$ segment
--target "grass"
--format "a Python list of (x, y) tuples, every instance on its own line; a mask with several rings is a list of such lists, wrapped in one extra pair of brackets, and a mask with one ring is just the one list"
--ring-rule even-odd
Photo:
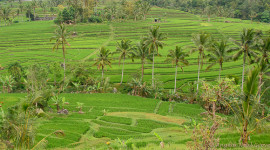
[[(68, 40), (71, 46), (67, 47), (67, 55), (66, 55), (68, 67), (72, 64), (84, 62), (94, 70), (97, 68), (92, 65), (96, 55), (97, 49), (103, 45), (115, 52), (117, 42), (127, 38), (132, 40), (134, 45), (138, 42), (141, 36), (146, 34), (151, 26), (159, 25), (162, 32), (167, 34), (166, 46), (159, 51), (162, 57), (156, 57), (155, 70), (156, 78), (164, 82), (164, 89), (173, 88), (174, 75), (175, 67), (164, 62), (169, 50), (174, 48), (178, 45), (183, 46), (188, 53), (194, 45), (191, 40), (192, 34), (202, 31), (206, 31), (213, 35), (214, 38), (218, 40), (224, 37), (239, 40), (242, 28), (253, 28), (265, 31), (270, 30), (270, 25), (262, 23), (242, 21), (238, 19), (226, 18), (231, 23), (224, 23), (224, 18), (211, 18), (212, 22), (205, 22), (203, 18), (191, 14), (176, 10), (158, 8), (154, 7), (148, 15), (148, 19), (144, 21), (111, 22), (107, 22), (99, 24), (80, 24), (68, 26), (69, 30), (77, 32), (77, 36)], [(8, 26), (4, 26), (0, 27), (0, 58), (1, 56), (0, 64), (5, 67), (17, 61), (21, 63), (25, 66), (35, 63), (47, 64), (53, 62), (62, 62), (62, 54), (61, 50), (52, 53), (53, 41), (48, 40), (52, 37), (56, 27), (52, 21), (38, 21), (34, 22), (22, 22)], [(177, 79), (178, 81), (177, 88), (188, 82), (196, 80), (197, 74), (197, 53), (194, 53), (189, 56), (190, 65), (183, 68), (184, 72), (179, 71)], [(111, 82), (115, 83), (119, 83), (121, 79), (121, 66), (118, 65), (117, 55), (113, 55), (112, 67), (104, 74), (109, 77)], [(135, 59), (135, 63), (127, 59), (125, 67), (124, 83), (126, 82), (135, 74), (139, 73), (141, 69), (140, 61)], [(240, 61), (224, 63), (224, 69), (222, 73), (223, 77), (227, 75), (236, 75), (241, 76), (241, 58)], [(218, 64), (207, 72), (202, 71), (201, 76), (202, 79), (213, 80), (217, 78), (219, 69)], [(145, 68), (145, 81), (151, 81), (152, 63), (147, 61)], [(166, 22), (154, 23), (152, 18), (160, 18), (165, 12), (167, 13)], [(100, 76), (102, 72), (98, 71), (94, 76)], [(206, 63), (203, 69), (205, 69)]]
[[(165, 102), (161, 102), (157, 100), (118, 94), (62, 94), (70, 104), (64, 107), (69, 110), (69, 115), (58, 115), (56, 112), (56, 108), (52, 107), (54, 113), (48, 113), (51, 118), (47, 119), (39, 118), (35, 127), (36, 131), (36, 143), (47, 135), (57, 130), (63, 130), (66, 136), (62, 137), (57, 137), (53, 135), (47, 138), (46, 147), (48, 149), (61, 149), (66, 148), (83, 149), (89, 146), (98, 149), (106, 149), (106, 142), (116, 143), (116, 139), (126, 140), (132, 138), (132, 143), (139, 149), (144, 149), (152, 147), (155, 149), (159, 149), (159, 140), (154, 136), (154, 132), (158, 133), (163, 139), (168, 149), (173, 149), (178, 146), (185, 147), (186, 142), (191, 140), (192, 129), (188, 129), (187, 134), (182, 125), (184, 123), (189, 124), (191, 118), (199, 122), (201, 121), (200, 113), (205, 111), (198, 105), (194, 104), (188, 104)], [(219, 133), (220, 141), (221, 144), (237, 144), (240, 137), (238, 133), (233, 132), (233, 130), (223, 126)], [(1, 94), (2, 100), (4, 103), (4, 109), (17, 103), (26, 94)], [(252, 135), (250, 143), (257, 144), (269, 144), (269, 130), (265, 132), (256, 132), (256, 134)], [(84, 103), (83, 110), (84, 114), (79, 114), (76, 102)], [(106, 115), (102, 112), (107, 109)], [(155, 107), (159, 104), (161, 105), (157, 108)]]

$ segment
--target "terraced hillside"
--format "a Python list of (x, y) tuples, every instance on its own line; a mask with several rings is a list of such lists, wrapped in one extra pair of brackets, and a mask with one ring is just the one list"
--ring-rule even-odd
[[(161, 27), (161, 31), (167, 34), (168, 39), (165, 41), (166, 45), (160, 52), (161, 56), (156, 59), (155, 72), (157, 80), (165, 81), (164, 88), (172, 88), (174, 80), (174, 67), (170, 64), (164, 62), (169, 50), (174, 48), (177, 45), (183, 46), (186, 51), (190, 51), (193, 45), (191, 38), (192, 34), (203, 30), (212, 34), (215, 39), (219, 39), (223, 37), (239, 40), (239, 35), (243, 27), (248, 28), (255, 28), (265, 31), (270, 29), (270, 24), (256, 23), (251, 24), (249, 21), (244, 21), (237, 19), (227, 19), (231, 23), (224, 23), (224, 19), (220, 18), (213, 18), (210, 23), (204, 21), (204, 19), (197, 16), (176, 10), (156, 8), (153, 7), (146, 21), (109, 22), (98, 24), (80, 24), (73, 26), (69, 26), (70, 30), (77, 32), (76, 36), (69, 40), (71, 46), (67, 50), (67, 63), (72, 64), (82, 62), (87, 63), (90, 67), (94, 63), (94, 59), (98, 48), (105, 46), (113, 51), (116, 49), (116, 42), (122, 39), (129, 39), (133, 40), (133, 44), (137, 43), (141, 36), (145, 35), (151, 26), (158, 25)], [(49, 42), (53, 34), (55, 27), (52, 21), (38, 21), (36, 22), (25, 22), (0, 28), (0, 64), (4, 66), (17, 61), (26, 66), (33, 63), (40, 63), (44, 64), (54, 62), (62, 62), (62, 51), (52, 52), (53, 42)], [(197, 75), (197, 61), (196, 59), (198, 55), (195, 53), (189, 56), (190, 65), (184, 68), (184, 72), (179, 72), (178, 79), (178, 88), (187, 81), (195, 80)], [(116, 83), (121, 81), (121, 66), (118, 65), (117, 55), (114, 55), (115, 60), (112, 66), (105, 75), (110, 77), (112, 82)], [(124, 82), (128, 81), (132, 75), (140, 72), (140, 60), (133, 62), (127, 59), (127, 65), (125, 65), (125, 71)], [(223, 76), (228, 75), (240, 75), (241, 71), (241, 60), (234, 62), (229, 62), (224, 64)], [(214, 66), (209, 72), (202, 72), (201, 77), (207, 79), (215, 79), (218, 75), (218, 66)], [(147, 63), (145, 73), (145, 79), (150, 81), (151, 77), (151, 62)], [(161, 18), (161, 21), (157, 23), (154, 22), (154, 18)], [(96, 75), (102, 74), (99, 71)], [(94, 65), (92, 68), (95, 69)]]
[[(166, 149), (186, 149), (186, 142), (191, 140), (191, 136), (193, 131), (192, 127), (188, 129), (184, 128), (184, 125), (191, 125), (192, 123), (191, 119), (199, 123), (201, 119), (201, 113), (205, 111), (198, 105), (165, 102), (153, 99), (149, 99), (125, 95), (113, 94), (62, 94), (70, 104), (63, 106), (69, 110), (69, 115), (60, 115), (56, 113), (56, 106), (51, 105), (52, 107), (49, 113), (47, 111), (48, 119), (40, 118), (36, 120), (39, 123), (35, 125), (36, 133), (36, 143), (49, 134), (57, 130), (61, 130), (65, 132), (65, 137), (57, 137), (53, 135), (46, 138), (46, 148), (51, 149), (61, 149), (65, 148), (84, 149), (92, 148), (103, 149), (108, 149), (107, 142), (110, 142), (112, 147), (116, 144), (118, 139), (125, 141), (130, 139), (136, 148), (149, 148), (153, 147), (155, 149), (159, 148), (159, 141), (154, 134), (156, 132), (161, 136), (165, 143)], [(221, 144), (225, 144), (232, 143), (237, 144), (240, 136), (237, 132), (232, 132), (231, 128), (225, 127), (221, 127), (219, 134)], [(14, 105), (19, 99), (24, 97), (26, 94), (2, 94), (1, 99), (4, 103), (4, 110), (10, 106)], [(269, 134), (267, 132), (261, 133), (259, 132), (251, 136), (251, 143), (256, 144), (270, 144), (268, 139), (270, 138)], [(85, 113), (78, 113), (77, 102), (84, 103), (82, 111)]]

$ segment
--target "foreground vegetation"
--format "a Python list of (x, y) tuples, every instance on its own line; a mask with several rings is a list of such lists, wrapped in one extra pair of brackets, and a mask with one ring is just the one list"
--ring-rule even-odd
[[(19, 13), (10, 19), (11, 14), (4, 16), (5, 26), (0, 28), (3, 41), (0, 43), (3, 49), (0, 69), (1, 71), (0, 81), (2, 88), (0, 110), (0, 147), (14, 149), (65, 148), (81, 148), (92, 147), (100, 149), (142, 149), (146, 148), (187, 149), (205, 149), (228, 148), (228, 143), (231, 148), (249, 148), (251, 143), (261, 147), (268, 143), (269, 125), (269, 52), (270, 48), (269, 25), (257, 22), (249, 22), (228, 18), (212, 18), (212, 22), (203, 22), (204, 18), (181, 11), (154, 7), (150, 10), (152, 2), (142, 1), (120, 1), (109, 3), (88, 0), (88, 1), (48, 1), (52, 8), (58, 10), (57, 18), (52, 14), (53, 21), (38, 21), (38, 15), (45, 15), (46, 9), (42, 12), (37, 7), (41, 6), (42, 0), (38, 6), (36, 1), (23, 3), (31, 6), (26, 11), (27, 22), (21, 20)], [(4, 3), (3, 12), (13, 12), (14, 8), (19, 7), (23, 4), (20, 0), (9, 7)], [(224, 24), (224, 19), (231, 20)], [(14, 94), (20, 92), (26, 94)], [(30, 33), (25, 31), (31, 29)]]

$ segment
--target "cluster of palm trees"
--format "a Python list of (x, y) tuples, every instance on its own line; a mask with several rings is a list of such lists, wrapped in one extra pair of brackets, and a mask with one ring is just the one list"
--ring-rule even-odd
[[(269, 67), (270, 37), (262, 37), (262, 33), (253, 29), (243, 29), (241, 36), (241, 41), (237, 41), (230, 39), (239, 47), (230, 47), (228, 40), (222, 39), (218, 41), (213, 40), (210, 34), (203, 32), (193, 35), (192, 40), (194, 42), (195, 48), (191, 50), (191, 53), (198, 51), (198, 70), (197, 93), (198, 95), (199, 89), (200, 73), (206, 58), (209, 58), (210, 65), (205, 69), (208, 70), (218, 63), (219, 66), (219, 80), (221, 77), (221, 72), (223, 68), (223, 64), (231, 60), (237, 60), (243, 55), (242, 88), (243, 89), (245, 74), (245, 70), (246, 60), (248, 59), (252, 62), (260, 62), (261, 70), (260, 74), (261, 86), (263, 76)], [(117, 48), (115, 52), (112, 52), (104, 47), (101, 47), (93, 65), (102, 70), (102, 79), (104, 76), (104, 71), (107, 70), (107, 66), (111, 67), (112, 58), (110, 56), (114, 54), (119, 54), (119, 66), (122, 62), (122, 69), (121, 84), (123, 83), (124, 69), (126, 59), (131, 58), (133, 61), (135, 57), (141, 60), (142, 68), (142, 73), (141, 77), (143, 81), (144, 71), (144, 64), (148, 60), (152, 61), (152, 86), (155, 87), (154, 80), (155, 80), (154, 76), (155, 56), (159, 55), (159, 49), (163, 48), (165, 44), (166, 35), (160, 32), (160, 26), (153, 26), (151, 28), (146, 36), (142, 37), (140, 42), (135, 46), (132, 45), (132, 41), (124, 39), (117, 44)], [(175, 78), (174, 93), (176, 92), (177, 86), (177, 71), (179, 66), (183, 71), (183, 66), (189, 64), (187, 58), (189, 55), (180, 47), (176, 46), (175, 50), (170, 50), (166, 60), (175, 65)], [(61, 44), (62, 47), (64, 60), (64, 73), (65, 71), (65, 61), (66, 45), (69, 45), (66, 39), (70, 36), (63, 23), (61, 24), (55, 33), (56, 42), (53, 48), (54, 49), (58, 48)], [(210, 54), (206, 54), (207, 51)]]

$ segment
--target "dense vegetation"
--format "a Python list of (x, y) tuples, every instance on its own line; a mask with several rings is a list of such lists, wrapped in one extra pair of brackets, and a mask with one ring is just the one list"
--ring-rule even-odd
[[(257, 144), (269, 144), (269, 88), (269, 61), (270, 39), (268, 24), (229, 18), (225, 16), (212, 16), (210, 9), (225, 6), (221, 1), (171, 1), (169, 9), (150, 6), (169, 7), (164, 1), (101, 1), (89, 0), (67, 1), (63, 0), (51, 1), (34, 1), (28, 2), (0, 2), (1, 6), (0, 10), (2, 23), (0, 29), (0, 57), (0, 84), (2, 88), (0, 100), (0, 148), (20, 149), (59, 148), (65, 148), (84, 149), (90, 147), (101, 149), (123, 149), (158, 148), (173, 149), (177, 148), (188, 149), (204, 149), (227, 148), (227, 144), (233, 143), (232, 147), (251, 147), (250, 143)], [(243, 3), (230, 2), (226, 7), (234, 7), (241, 10), (240, 15), (245, 15), (242, 9)], [(183, 8), (192, 2), (189, 10), (192, 14), (174, 9)], [(205, 22), (204, 14), (207, 9), (206, 16), (209, 22)], [(261, 10), (265, 11), (268, 7), (264, 6)], [(236, 16), (245, 19), (249, 19), (241, 16)]]
[(180, 10), (196, 14), (204, 15), (204, 16), (208, 17), (208, 21), (210, 21), (212, 17), (216, 16), (221, 17), (228, 17), (245, 19), (254, 20), (265, 22), (269, 23), (270, 9), (269, 5), (270, 1), (268, 0), (180, 0), (144, 0), (147, 1), (152, 5), (156, 5), (156, 6), (169, 8), (180, 9)]

